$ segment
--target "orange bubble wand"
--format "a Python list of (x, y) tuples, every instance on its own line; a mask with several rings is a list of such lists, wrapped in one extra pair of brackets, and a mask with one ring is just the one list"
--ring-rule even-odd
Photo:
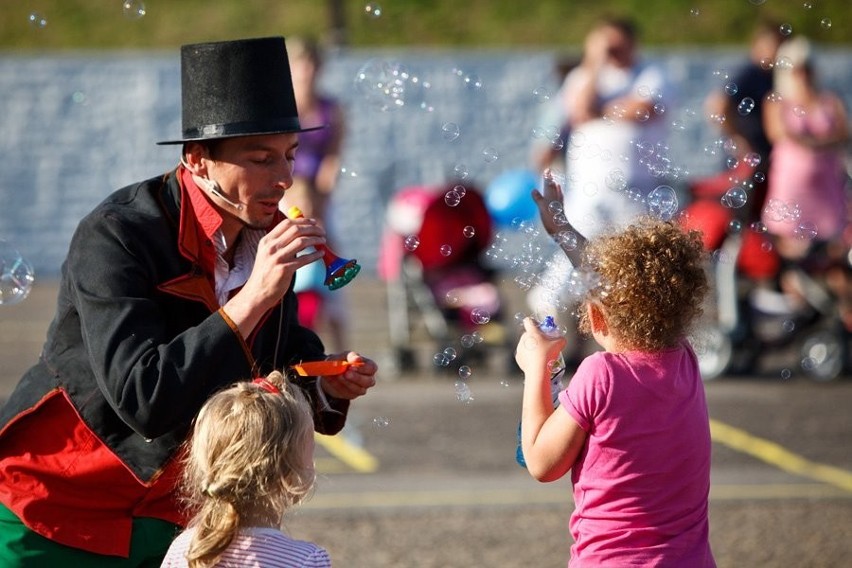
[[(317, 249), (323, 253), (322, 259), (326, 267), (326, 277), (323, 284), (331, 290), (335, 290), (342, 287), (350, 282), (359, 272), (361, 268), (356, 259), (345, 259), (337, 255), (326, 246), (318, 244)], [(292, 219), (302, 218), (304, 216), (301, 210), (295, 206), (291, 206), (287, 212), (287, 216)]]

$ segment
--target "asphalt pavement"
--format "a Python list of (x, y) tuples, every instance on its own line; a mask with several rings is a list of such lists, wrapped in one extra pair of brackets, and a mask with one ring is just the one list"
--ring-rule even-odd
[[(314, 497), (286, 519), (287, 528), (295, 537), (313, 540), (329, 549), (336, 567), (496, 567), (565, 566), (570, 545), (567, 525), (572, 506), (569, 480), (540, 485), (515, 463), (516, 427), (520, 412), (521, 382), (507, 369), (505, 353), (491, 353), (474, 365), (461, 391), (455, 369), (436, 370), (431, 355), (442, 347), (415, 333), (418, 369), (402, 373), (392, 367), (386, 298), (383, 285), (363, 274), (345, 289), (352, 314), (351, 346), (379, 360), (381, 367), (376, 388), (353, 404), (347, 427), (340, 436), (319, 440), (316, 459), (320, 476)], [(833, 567), (850, 565), (852, 557), (852, 381), (847, 378), (824, 384), (769, 368), (757, 376), (720, 378), (706, 384), (713, 439), (712, 485), (710, 506), (711, 542), (719, 567)], [(36, 359), (53, 310), (56, 283), (37, 281), (32, 294), (21, 305), (0, 306), (0, 401), (9, 394), (23, 370)], [(508, 314), (520, 308), (516, 298), (508, 298)]]

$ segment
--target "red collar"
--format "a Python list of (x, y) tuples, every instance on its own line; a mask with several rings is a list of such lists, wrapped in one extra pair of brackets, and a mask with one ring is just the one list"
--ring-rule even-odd
[(221, 226), (223, 221), (222, 217), (218, 210), (212, 205), (206, 196), (193, 180), (193, 176), (182, 164), (179, 168), (182, 184), (191, 203), (195, 218), (204, 234), (208, 239), (212, 240), (213, 236)]

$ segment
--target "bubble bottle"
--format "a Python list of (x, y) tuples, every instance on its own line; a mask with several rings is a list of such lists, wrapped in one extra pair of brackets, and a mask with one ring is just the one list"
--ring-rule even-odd
[[(549, 364), (551, 376), (550, 379), (551, 396), (554, 409), (559, 406), (558, 395), (564, 389), (563, 380), (566, 369), (566, 365), (561, 351), (557, 358)], [(549, 338), (556, 338), (560, 336), (560, 331), (552, 316), (547, 315), (539, 325), (539, 329)], [(526, 467), (526, 463), (523, 455), (522, 446), (521, 421), (519, 423), (517, 433), (516, 461), (521, 467)]]

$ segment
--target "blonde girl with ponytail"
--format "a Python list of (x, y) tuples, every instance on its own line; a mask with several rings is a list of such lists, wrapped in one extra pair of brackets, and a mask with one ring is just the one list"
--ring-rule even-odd
[(172, 544), (161, 566), (170, 567), (205, 568), (215, 566), (255, 566), (261, 568), (273, 568), (282, 566), (321, 567), (331, 566), (327, 551), (313, 543), (292, 539), (280, 530), (283, 514), (306, 498), (313, 488), (315, 477), (313, 462), (313, 422), (308, 404), (300, 389), (293, 387), (280, 372), (275, 371), (267, 377), (239, 383), (212, 396), (199, 413), (186, 449), (183, 491), (193, 517), (187, 528)]

